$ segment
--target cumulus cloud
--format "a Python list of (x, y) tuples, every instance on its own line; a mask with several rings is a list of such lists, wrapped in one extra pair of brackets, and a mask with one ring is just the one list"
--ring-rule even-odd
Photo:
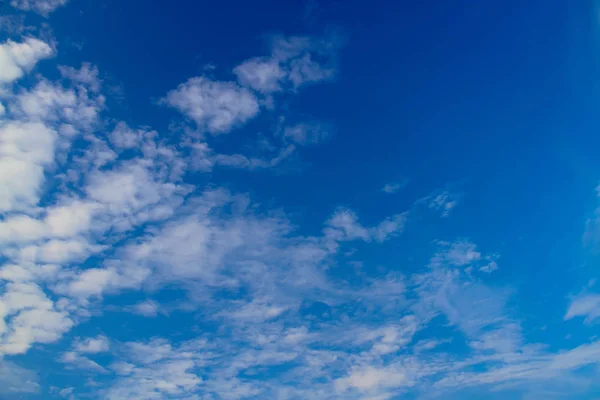
[(18, 122), (4, 123), (0, 122), (0, 185), (4, 188), (0, 194), (0, 211), (6, 212), (21, 209), (36, 205), (39, 199), (41, 186), (44, 180), (44, 170), (54, 162), (54, 148), (57, 137), (56, 132), (41, 123), (31, 122), (22, 123)]
[(32, 38), (26, 38), (23, 42), (19, 43), (10, 40), (0, 45), (0, 84), (10, 83), (22, 77), (27, 72), (33, 68), (38, 61), (50, 57), (53, 53), (52, 48), (46, 43), (38, 39)]
[(196, 77), (189, 80), (167, 94), (166, 103), (177, 109), (196, 123), (199, 128), (214, 134), (224, 133), (234, 127), (244, 123), (257, 115), (259, 111), (258, 99), (249, 91), (233, 82), (214, 81), (206, 77)]
[(77, 352), (94, 354), (109, 351), (109, 342), (108, 338), (102, 335), (98, 335), (97, 337), (89, 338), (82, 340), (78, 341), (74, 344), (74, 348)]
[(0, 297), (0, 354), (23, 354), (35, 343), (51, 343), (59, 339), (63, 333), (69, 330), (73, 325), (73, 321), (69, 319), (67, 313), (57, 308), (53, 301), (49, 299), (39, 286), (33, 283), (12, 282), (5, 285), (5, 293)]
[(134, 313), (147, 317), (155, 317), (159, 313), (160, 309), (160, 305), (154, 301), (150, 300), (146, 300), (148, 301), (140, 302), (129, 309)]

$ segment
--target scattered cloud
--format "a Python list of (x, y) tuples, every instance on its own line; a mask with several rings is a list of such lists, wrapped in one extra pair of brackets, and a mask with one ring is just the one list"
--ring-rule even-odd
[(105, 373), (108, 371), (99, 364), (92, 360), (78, 353), (73, 351), (69, 351), (62, 354), (60, 358), (60, 362), (66, 364), (71, 368), (75, 368), (79, 370), (91, 371), (99, 373)]
[(271, 38), (271, 56), (251, 58), (233, 69), (240, 83), (259, 92), (267, 94), (284, 90), (295, 89), (307, 84), (330, 80), (337, 74), (336, 64), (337, 56), (340, 46), (340, 38), (334, 35), (320, 38), (302, 37), (298, 36), (292, 37), (275, 36)]
[(482, 257), (481, 253), (477, 250), (477, 246), (473, 243), (465, 240), (460, 240), (452, 243), (442, 242), (440, 244), (443, 249), (434, 256), (431, 261), (431, 266), (438, 266), (442, 264), (450, 264), (448, 265), (463, 267), (468, 266), (475, 262), (479, 261)]
[(68, 0), (11, 0), (10, 4), (14, 7), (27, 11), (33, 11), (45, 16), (48, 16), (52, 12), (58, 8), (63, 6), (67, 4)]
[(443, 217), (449, 217), (450, 213), (457, 205), (460, 199), (460, 195), (458, 194), (447, 191), (443, 191), (440, 193), (436, 194), (429, 198), (427, 198), (429, 204), (429, 208), (439, 211)]
[(10, 83), (22, 77), (25, 73), (29, 71), (41, 60), (49, 57), (53, 55), (53, 50), (47, 43), (35, 38), (26, 38), (23, 42), (19, 43), (10, 40), (0, 45), (0, 85)]
[(327, 139), (330, 135), (331, 128), (324, 124), (312, 123), (310, 124), (305, 123), (292, 126), (285, 127), (283, 131), (283, 136), (293, 142), (299, 145), (308, 145), (317, 144)]
[(109, 351), (109, 340), (104, 336), (100, 335), (94, 338), (88, 338), (82, 341), (79, 341), (74, 344), (74, 349), (81, 353), (87, 353), (94, 354)]
[(393, 194), (396, 193), (408, 185), (408, 180), (406, 179), (399, 182), (391, 182), (386, 184), (382, 189), (382, 191), (389, 194)]
[(325, 230), (326, 235), (337, 240), (355, 240), (359, 239), (368, 242), (372, 240), (379, 242), (383, 242), (389, 237), (402, 231), (406, 218), (406, 213), (398, 214), (387, 218), (374, 227), (367, 228), (360, 224), (356, 215), (351, 209), (339, 208), (328, 221)]
[(167, 94), (166, 103), (175, 108), (196, 123), (199, 129), (215, 134), (223, 133), (250, 120), (259, 113), (259, 103), (253, 93), (233, 82), (214, 81), (206, 77), (196, 77), (189, 80)]
[(136, 314), (138, 314), (147, 317), (155, 317), (159, 313), (161, 309), (159, 304), (151, 300), (148, 300), (137, 304), (131, 307), (131, 311)]
[(577, 317), (585, 317), (586, 323), (589, 323), (600, 317), (600, 295), (596, 294), (586, 294), (575, 297), (572, 301), (564, 318), (567, 320)]
[(61, 305), (53, 302), (37, 284), (29, 282), (10, 282), (5, 284), (4, 292), (0, 298), (0, 355), (23, 354), (35, 343), (51, 343), (57, 340), (73, 326), (73, 321), (68, 317), (68, 313), (61, 309)]
[(35, 372), (25, 369), (10, 361), (0, 358), (0, 394), (5, 395), (13, 395), (17, 393), (39, 393), (40, 387), (37, 374)]
[[(163, 101), (195, 124), (192, 130), (185, 123), (172, 125), (173, 138), (148, 127), (108, 118), (100, 72), (92, 64), (59, 67), (60, 77), (56, 82), (36, 76), (21, 87), (12, 87), (41, 60), (54, 54), (49, 44), (30, 38), (0, 45), (0, 83), (5, 85), (0, 113), (0, 255), (0, 394), (39, 393), (38, 375), (15, 365), (10, 358), (49, 343), (61, 349), (55, 359), (62, 368), (79, 370), (91, 380), (51, 390), (52, 394), (72, 399), (93, 394), (108, 399), (140, 398), (147, 399), (271, 398), (290, 399), (390, 399), (405, 395), (445, 394), (476, 386), (499, 391), (503, 385), (530, 385), (571, 378), (583, 367), (600, 364), (600, 345), (597, 340), (558, 352), (529, 339), (526, 327), (510, 304), (512, 292), (485, 280), (498, 268), (499, 254), (486, 252), (470, 240), (434, 241), (436, 249), (422, 258), (410, 258), (410, 266), (384, 265), (366, 268), (376, 251), (418, 251), (409, 232), (423, 212), (447, 218), (460, 200), (460, 194), (439, 190), (406, 210), (391, 210), (375, 219), (340, 206), (324, 221), (305, 220), (255, 196), (222, 187), (212, 169), (219, 167), (253, 170), (273, 168), (309, 145), (319, 144), (331, 136), (332, 126), (314, 121), (288, 124), (284, 116), (262, 144), (223, 145), (225, 134), (274, 109), (276, 94), (294, 94), (303, 86), (335, 78), (340, 45), (338, 37), (272, 37), (269, 55), (249, 59), (233, 69), (238, 81), (221, 81), (205, 76), (191, 78), (168, 93)], [(136, 331), (137, 337), (117, 338), (108, 333), (120, 328), (107, 324), (101, 335), (91, 336), (82, 322), (100, 322), (104, 311), (117, 309), (147, 317), (177, 316), (171, 321), (185, 321), (185, 329), (165, 330), (163, 336)], [(594, 293), (573, 297), (564, 320), (583, 317), (588, 324), (599, 316), (600, 300)], [(67, 1), (12, 1), (14, 6), (47, 14)], [(385, 184), (383, 192), (396, 194), (406, 183), (402, 181)], [(76, 338), (65, 344), (64, 336)]]

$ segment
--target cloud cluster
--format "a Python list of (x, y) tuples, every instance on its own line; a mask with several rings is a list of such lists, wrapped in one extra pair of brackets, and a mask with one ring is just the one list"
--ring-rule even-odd
[[(271, 42), (271, 56), (259, 57), (245, 61), (233, 70), (238, 82), (216, 80), (210, 76), (200, 76), (191, 78), (168, 93), (161, 102), (177, 110), (195, 124), (194, 130), (199, 137), (192, 135), (189, 139), (195, 161), (192, 166), (203, 171), (208, 171), (217, 166), (252, 170), (276, 167), (295, 153), (298, 147), (318, 144), (331, 136), (332, 128), (330, 124), (312, 120), (296, 122), (277, 108), (277, 95), (286, 92), (296, 94), (299, 88), (307, 84), (330, 80), (335, 76), (337, 69), (335, 60), (340, 49), (340, 39), (332, 34), (321, 38), (303, 37), (272, 37)], [(211, 144), (212, 140), (204, 134), (221, 135), (239, 129), (263, 113), (283, 113), (278, 118), (280, 122), (271, 137), (263, 141), (263, 145), (256, 155), (219, 153)]]
[[(347, 207), (330, 207), (331, 214), (311, 230), (301, 229), (299, 218), (247, 194), (220, 186), (209, 172), (218, 167), (253, 169), (276, 167), (299, 148), (319, 144), (331, 136), (331, 125), (313, 121), (288, 122), (293, 119), (283, 115), (255, 154), (217, 152), (215, 139), (272, 110), (278, 94), (295, 94), (304, 86), (334, 78), (339, 41), (330, 37), (274, 37), (268, 56), (249, 59), (233, 69), (238, 81), (220, 81), (207, 76), (192, 77), (165, 95), (163, 103), (177, 109), (194, 127), (181, 123), (176, 140), (149, 127), (106, 118), (101, 74), (93, 65), (61, 66), (58, 82), (39, 77), (26, 86), (12, 86), (51, 52), (50, 46), (34, 38), (1, 44), (0, 63), (6, 89), (0, 121), (0, 364), (0, 391), (39, 392), (38, 376), (13, 364), (9, 357), (28, 353), (32, 347), (53, 344), (61, 348), (54, 360), (67, 371), (74, 369), (91, 380), (78, 379), (67, 387), (50, 390), (64, 398), (91, 397), (109, 399), (239, 399), (262, 398), (295, 399), (387, 399), (426, 393), (444, 395), (467, 388), (503, 389), (503, 385), (524, 386), (558, 380), (567, 381), (582, 367), (600, 363), (600, 344), (596, 340), (569, 350), (554, 351), (528, 338), (525, 325), (509, 306), (511, 291), (488, 283), (489, 274), (499, 268), (499, 254), (485, 250), (467, 238), (443, 241), (436, 237), (426, 244), (435, 248), (415, 270), (380, 265), (367, 272), (349, 268), (369, 261), (362, 251), (376, 252), (395, 247), (405, 237), (411, 240), (424, 216), (448, 218), (462, 198), (457, 192), (439, 191), (415, 201), (407, 210), (398, 209), (373, 220)], [(81, 325), (97, 323), (115, 309), (137, 319), (154, 318), (155, 326), (166, 327), (163, 336), (140, 331), (125, 340), (108, 333), (114, 326), (97, 324), (91, 334), (72, 333)], [(597, 318), (598, 299), (592, 294), (575, 297), (564, 319), (585, 316), (588, 323)], [(22, 8), (58, 5), (65, 2), (20, 2)], [(171, 324), (173, 314), (185, 321), (183, 329)], [(388, 184), (383, 191), (397, 193), (401, 184)]]

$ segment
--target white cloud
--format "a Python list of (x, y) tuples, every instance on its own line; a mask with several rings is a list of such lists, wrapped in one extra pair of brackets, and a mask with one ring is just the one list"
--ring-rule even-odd
[(89, 230), (93, 214), (100, 207), (97, 203), (75, 200), (63, 205), (48, 207), (45, 222), (48, 227), (51, 234), (60, 237), (71, 237)]
[(21, 261), (38, 262), (56, 264), (68, 264), (75, 261), (84, 261), (91, 253), (99, 251), (104, 247), (96, 245), (90, 245), (87, 241), (80, 239), (66, 240), (52, 239), (44, 243), (37, 245), (31, 245), (20, 249), (19, 253)]
[(564, 318), (567, 320), (577, 317), (585, 317), (585, 322), (588, 323), (600, 317), (600, 295), (596, 294), (589, 294), (583, 295), (577, 297), (572, 300), (570, 305)]
[(126, 124), (121, 122), (116, 125), (115, 129), (111, 132), (110, 136), (110, 140), (112, 144), (116, 147), (120, 149), (127, 149), (136, 147), (143, 141), (143, 137), (147, 133), (142, 130), (135, 130), (131, 128)]
[(100, 89), (100, 85), (99, 72), (97, 67), (89, 63), (83, 63), (80, 69), (75, 68), (67, 66), (59, 66), (59, 70), (64, 77), (72, 81), (83, 85), (90, 88), (92, 91), (96, 92)]
[(156, 340), (146, 343), (135, 342), (125, 344), (129, 358), (125, 361), (113, 364), (113, 368), (122, 376), (109, 389), (106, 395), (107, 400), (114, 400), (128, 398), (161, 399), (169, 397), (186, 398), (194, 399), (193, 394), (203, 382), (202, 378), (195, 373), (196, 365), (200, 362), (198, 345), (194, 342), (182, 344), (179, 348), (172, 347), (168, 342), (161, 340)]
[(80, 353), (94, 354), (98, 353), (107, 352), (109, 349), (109, 341), (107, 337), (102, 335), (98, 335), (98, 336), (80, 341), (77, 341), (73, 346), (76, 351)]
[[(430, 272), (413, 276), (417, 287), (416, 291), (420, 297), (420, 301), (416, 309), (423, 319), (430, 319), (437, 315), (444, 315), (450, 324), (456, 326), (472, 341), (472, 345), (479, 349), (494, 349), (498, 352), (508, 349), (515, 349), (522, 345), (523, 340), (518, 322), (508, 316), (506, 306), (508, 299), (508, 293), (500, 289), (491, 288), (476, 280), (468, 278), (466, 273), (460, 269), (453, 268), (455, 264), (446, 265), (432, 262)], [(434, 260), (439, 256), (435, 255)]]
[(59, 339), (63, 333), (69, 330), (74, 322), (69, 319), (66, 313), (55, 309), (54, 304), (44, 293), (37, 284), (30, 283), (8, 283), (5, 287), (5, 291), (0, 300), (0, 354), (23, 354), (35, 343), (51, 343)]
[(326, 139), (330, 134), (330, 128), (324, 124), (314, 123), (302, 123), (284, 128), (283, 133), (283, 137), (288, 139), (297, 144), (302, 145), (310, 145), (319, 143)]
[(10, 211), (18, 209), (24, 209), (36, 205), (39, 199), (41, 186), (44, 180), (44, 169), (53, 163), (54, 157), (54, 146), (57, 136), (55, 132), (41, 123), (24, 123), (13, 122), (0, 124), (0, 185), (3, 189), (0, 193), (0, 211)]
[(408, 183), (408, 179), (407, 181), (406, 179), (399, 182), (392, 182), (385, 184), (383, 188), (382, 187), (382, 191), (389, 194), (393, 194), (404, 188)]
[[(163, 220), (171, 216), (174, 210), (183, 200), (183, 196), (189, 192), (189, 187), (172, 181), (173, 172), (164, 167), (160, 162), (149, 157), (143, 160), (128, 161), (110, 170), (92, 171), (87, 177), (87, 183), (84, 189), (88, 198), (99, 204), (103, 210), (105, 221), (111, 224), (118, 230), (125, 231), (142, 222)], [(116, 186), (120, 190), (113, 190)]]
[(0, 222), (0, 242), (3, 246), (9, 243), (17, 243), (35, 241), (47, 236), (48, 232), (47, 226), (43, 222), (25, 215), (15, 215)]
[(242, 85), (253, 88), (255, 90), (266, 93), (275, 92), (281, 90), (281, 86), (280, 81), (284, 79), (288, 72), (283, 70), (279, 61), (273, 59), (263, 58), (253, 58), (236, 67), (234, 71)]
[(284, 147), (273, 157), (269, 159), (268, 158), (250, 157), (240, 154), (215, 154), (211, 156), (207, 154), (204, 155), (205, 157), (201, 166), (202, 169), (209, 169), (216, 165), (225, 167), (249, 170), (254, 170), (275, 167), (291, 156), (296, 151), (296, 145), (291, 144), (285, 147)]
[(199, 128), (214, 134), (229, 132), (232, 128), (247, 122), (259, 113), (259, 105), (257, 99), (250, 91), (232, 82), (215, 81), (205, 77), (198, 77), (190, 79), (167, 94), (166, 101), (169, 105), (177, 109), (197, 124)]
[(160, 310), (159, 304), (151, 300), (146, 301), (142, 302), (135, 305), (131, 308), (132, 312), (136, 314), (142, 315), (148, 317), (153, 317), (157, 315)]
[(296, 89), (306, 84), (332, 79), (337, 73), (335, 62), (339, 48), (339, 39), (335, 37), (316, 38), (306, 37), (290, 37), (274, 36), (271, 41), (271, 55), (267, 57), (258, 57), (250, 59), (235, 68), (234, 72), (237, 76), (240, 83), (255, 90), (266, 94), (280, 91), (286, 89)]
[(347, 240), (355, 240), (360, 239), (368, 242), (374, 239), (379, 242), (383, 242), (391, 236), (403, 230), (406, 218), (406, 214), (398, 214), (387, 218), (374, 227), (366, 228), (359, 223), (356, 214), (351, 210), (340, 208), (334, 214), (327, 222), (327, 226), (325, 230), (326, 235), (333, 239), (342, 241)]
[(479, 261), (482, 257), (475, 244), (465, 240), (460, 240), (452, 243), (447, 243), (443, 242), (439, 243), (445, 248), (442, 251), (435, 254), (431, 261), (431, 266), (447, 265), (463, 267), (470, 265), (475, 262)]
[(17, 393), (38, 393), (40, 388), (37, 374), (32, 371), (25, 369), (10, 361), (0, 358), (0, 394), (4, 395), (13, 396)]
[(258, 300), (255, 300), (249, 303), (239, 306), (239, 308), (233, 312), (224, 314), (229, 318), (232, 318), (255, 322), (260, 322), (269, 320), (279, 316), (286, 311), (286, 307), (282, 307)]
[(79, 370), (86, 370), (93, 371), (99, 373), (105, 373), (108, 371), (106, 369), (96, 362), (92, 360), (73, 351), (69, 351), (62, 354), (60, 358), (60, 362), (68, 364), (73, 368), (77, 368)]
[(395, 353), (412, 341), (413, 337), (419, 329), (419, 321), (412, 315), (402, 317), (397, 324), (384, 326), (368, 332), (360, 338), (361, 341), (374, 341), (371, 351), (376, 354), (382, 354)]
[(391, 368), (377, 368), (370, 366), (359, 367), (352, 370), (349, 376), (336, 380), (335, 385), (339, 392), (344, 392), (350, 389), (356, 389), (361, 392), (367, 393), (382, 389), (403, 387), (404, 386), (409, 387), (414, 385), (415, 383), (406, 372), (401, 369)]
[(53, 51), (48, 44), (38, 39), (32, 38), (27, 38), (23, 43), (17, 43), (10, 40), (0, 45), (0, 84), (10, 83), (22, 77), (27, 72), (34, 67), (37, 62), (52, 55)]
[[(58, 359), (68, 367), (106, 375), (93, 390), (108, 399), (219, 398), (331, 399), (336, 398), (381, 400), (395, 398), (410, 390), (425, 392), (510, 382), (544, 382), (600, 361), (598, 341), (556, 354), (539, 344), (528, 344), (520, 322), (507, 306), (508, 291), (485, 285), (475, 272), (490, 272), (497, 267), (495, 254), (485, 254), (469, 241), (443, 242), (423, 272), (402, 277), (394, 266), (383, 266), (385, 277), (373, 267), (340, 278), (342, 241), (384, 242), (403, 232), (409, 212), (397, 214), (364, 225), (352, 210), (338, 209), (314, 237), (294, 225), (283, 212), (221, 189), (183, 184), (188, 164), (199, 163), (206, 171), (217, 165), (249, 169), (273, 167), (302, 146), (324, 140), (328, 128), (307, 123), (276, 130), (274, 142), (283, 143), (255, 156), (218, 153), (202, 141), (216, 139), (187, 133), (178, 148), (164, 144), (171, 139), (145, 126), (140, 128), (98, 119), (103, 103), (98, 69), (85, 63), (81, 69), (61, 68), (61, 85), (43, 80), (29, 90), (17, 90), (4, 99), (10, 120), (0, 125), (1, 158), (23, 162), (31, 173), (19, 176), (23, 183), (8, 179), (9, 195), (1, 191), (0, 246), (4, 262), (0, 267), (0, 355), (23, 354), (34, 345), (54, 342), (83, 318), (102, 323), (103, 297), (127, 289), (139, 291), (134, 298), (153, 296), (152, 291), (173, 289), (173, 303), (163, 306), (151, 300), (125, 307), (115, 295), (113, 308), (152, 317), (167, 309), (194, 311), (190, 330), (198, 340), (178, 343), (175, 335), (127, 344), (101, 336), (79, 339)], [(276, 38), (270, 57), (251, 59), (236, 69), (240, 84), (195, 77), (167, 95), (167, 101), (195, 121), (202, 130), (217, 134), (249, 121), (260, 112), (257, 97), (245, 86), (267, 95), (334, 77), (336, 47), (312, 38)], [(598, 318), (596, 295), (575, 297), (565, 317)], [(438, 192), (418, 204), (447, 216), (460, 197), (449, 192)], [(18, 386), (3, 382), (24, 371), (0, 361), (0, 391)], [(440, 332), (458, 342), (461, 354), (440, 345), (451, 340), (425, 336)], [(35, 379), (24, 374), (25, 379), (15, 379), (22, 391), (37, 391)], [(77, 263), (102, 250), (102, 258), (90, 266)], [(51, 392), (75, 399), (75, 389), (68, 388)], [(46, 175), (51, 189), (40, 203)], [(396, 192), (401, 183), (389, 183), (383, 191)], [(360, 263), (361, 249), (349, 257)], [(191, 157), (181, 146), (198, 150)], [(69, 149), (70, 140), (79, 135), (76, 145)], [(115, 375), (106, 374), (105, 359)], [(204, 323), (217, 329), (201, 330)]]
[(415, 344), (413, 348), (414, 352), (417, 353), (432, 350), (443, 344), (449, 343), (452, 341), (449, 339), (439, 339), (441, 340), (433, 339), (423, 339), (416, 343)]
[(81, 131), (88, 131), (96, 124), (100, 111), (104, 106), (104, 96), (92, 92), (79, 82), (71, 81), (69, 87), (64, 87), (58, 84), (43, 80), (30, 90), (19, 93), (11, 106), (11, 111), (16, 115), (24, 119), (43, 122), (55, 125), (59, 132), (68, 138), (74, 136)]
[(436, 196), (426, 198), (429, 202), (429, 208), (434, 209), (440, 212), (443, 217), (449, 217), (451, 210), (455, 208), (458, 204), (461, 195), (447, 191), (442, 191), (442, 192), (435, 195)]
[(69, 284), (57, 287), (57, 291), (61, 293), (65, 293), (75, 297), (86, 299), (89, 297), (101, 296), (103, 292), (115, 279), (115, 271), (108, 269), (92, 268), (83, 271), (73, 280)]
[(28, 11), (33, 11), (45, 16), (46, 16), (52, 12), (56, 9), (65, 5), (68, 0), (11, 0), (11, 5), (17, 8)]
[(60, 271), (60, 266), (51, 264), (41, 265), (37, 265), (27, 262), (19, 264), (4, 264), (0, 269), (0, 279), (13, 282), (51, 282), (55, 280), (56, 276)]

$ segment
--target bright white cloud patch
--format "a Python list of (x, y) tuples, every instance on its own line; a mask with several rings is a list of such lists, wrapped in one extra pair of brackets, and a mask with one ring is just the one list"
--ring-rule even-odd
[(33, 122), (22, 123), (18, 122), (0, 122), (0, 186), (4, 187), (0, 194), (0, 211), (10, 211), (35, 206), (39, 200), (41, 187), (44, 181), (44, 170), (53, 163), (55, 146), (57, 136), (56, 132), (41, 123)]
[(8, 355), (15, 354), (24, 354), (34, 343), (51, 343), (59, 339), (63, 333), (69, 330), (73, 324), (67, 313), (57, 308), (53, 301), (47, 297), (39, 286), (33, 283), (12, 282), (6, 284), (4, 293), (0, 298), (0, 354)]
[(75, 350), (81, 353), (89, 353), (93, 354), (98, 353), (105, 352), (109, 350), (109, 340), (104, 336), (100, 335), (93, 338), (89, 338), (76, 342), (74, 346)]
[(26, 38), (23, 42), (17, 43), (10, 40), (0, 45), (0, 85), (12, 82), (20, 78), (27, 72), (33, 68), (37, 62), (52, 55), (53, 51), (48, 44), (38, 39), (32, 38)]
[(205, 129), (211, 133), (215, 134), (227, 132), (232, 128), (245, 122), (257, 115), (259, 111), (258, 101), (250, 91), (232, 82), (215, 81), (205, 77), (195, 77), (182, 84), (176, 89), (168, 93), (166, 101), (169, 105), (177, 109), (197, 124), (200, 129)]

